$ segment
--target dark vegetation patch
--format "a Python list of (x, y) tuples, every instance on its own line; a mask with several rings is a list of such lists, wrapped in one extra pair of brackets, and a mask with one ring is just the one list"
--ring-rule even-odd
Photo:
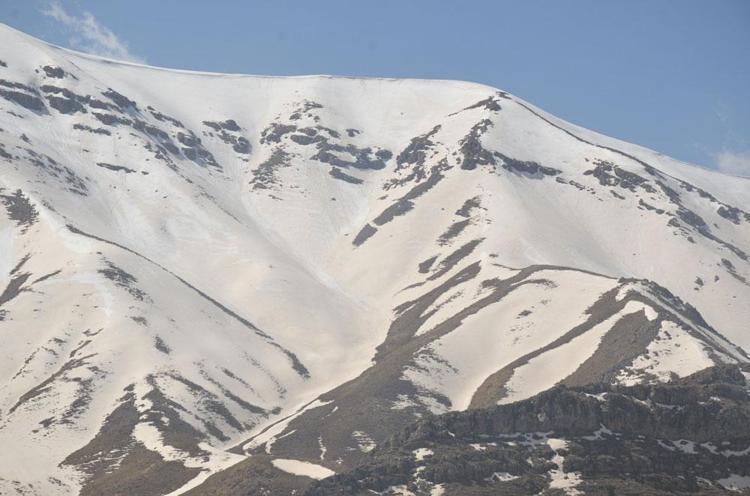
[(481, 205), (481, 200), (479, 196), (474, 197), (466, 200), (460, 209), (455, 212), (455, 214), (462, 217), (469, 218), (473, 210), (482, 208)]
[[(106, 268), (98, 270), (98, 272), (108, 279), (114, 282), (118, 286), (124, 289), (139, 301), (143, 301), (148, 298), (147, 294), (142, 290), (137, 287), (137, 279), (133, 276), (114, 264), (113, 262), (106, 260), (105, 261)], [(137, 317), (132, 319), (137, 320)]]
[(508, 171), (527, 178), (540, 179), (546, 176), (555, 176), (561, 173), (561, 170), (544, 166), (532, 161), (522, 161), (508, 157), (498, 152), (494, 152), (493, 155), (502, 160), (502, 168)]
[[(348, 144), (344, 145), (324, 140), (316, 143), (318, 152), (311, 158), (337, 167), (346, 168), (350, 167), (363, 170), (369, 169), (376, 170), (382, 169), (386, 167), (386, 162), (393, 156), (390, 151), (382, 149), (374, 151), (369, 147), (360, 148), (352, 144)], [(346, 153), (352, 156), (354, 160), (348, 160), (340, 158), (336, 153)]]
[(315, 119), (317, 117), (311, 112), (315, 110), (324, 108), (323, 105), (313, 101), (306, 100), (301, 103), (289, 117), (289, 120), (295, 121), (306, 117)]
[(229, 131), (233, 132), (237, 132), (242, 131), (240, 127), (233, 119), (228, 119), (228, 120), (220, 122), (203, 121), (203, 124), (215, 130), (215, 131), (219, 131), (223, 129)]
[(132, 111), (138, 111), (138, 107), (135, 101), (131, 100), (123, 95), (115, 91), (110, 88), (106, 91), (101, 94), (110, 99), (120, 110), (125, 112)]
[(493, 153), (485, 149), (481, 142), (481, 136), (494, 124), (488, 119), (484, 119), (473, 126), (469, 133), (459, 143), (460, 147), (459, 150), (462, 156), (459, 160), (461, 164), (461, 168), (465, 170), (472, 170), (481, 165), (494, 165), (496, 162)]
[(1, 142), (0, 145), (0, 157), (5, 159), (7, 160), (11, 160), (15, 157), (6, 151), (4, 146)]
[(225, 143), (231, 145), (234, 151), (240, 154), (250, 154), (251, 150), (251, 146), (249, 141), (244, 137), (237, 134), (241, 132), (240, 126), (234, 120), (230, 119), (222, 122), (203, 121), (203, 124), (217, 132), (219, 138)]
[(497, 95), (490, 96), (484, 99), (457, 112), (448, 115), (450, 116), (448, 117), (456, 115), (464, 111), (476, 109), (482, 109), (487, 110), (493, 112), (498, 112), (502, 110), (502, 108), (499, 102), (499, 98), (507, 98), (503, 92), (498, 92)]
[(431, 138), (438, 133), (441, 128), (440, 124), (436, 126), (426, 134), (412, 138), (408, 146), (398, 154), (396, 160), (397, 166), (396, 170), (403, 168), (408, 164), (419, 165), (423, 165), (428, 158), (427, 154), (435, 145)]
[(91, 97), (79, 95), (65, 88), (49, 85), (44, 85), (40, 87), (44, 94), (51, 107), (63, 114), (88, 113), (86, 106), (90, 103)]
[(639, 207), (644, 209), (647, 210), (652, 211), (659, 215), (663, 214), (666, 212), (664, 210), (653, 206), (641, 199), (639, 199)]
[[(270, 412), (262, 408), (248, 402), (233, 393), (229, 390), (220, 382), (215, 379), (204, 370), (206, 369), (201, 369), (200, 372), (202, 377), (211, 383), (221, 391), (222, 397), (230, 400), (246, 411), (253, 414), (267, 418)], [(256, 424), (247, 424), (243, 424), (243, 429), (251, 429)], [(272, 411), (278, 413), (276, 409)]]
[(220, 168), (214, 157), (202, 144), (201, 139), (196, 136), (191, 130), (186, 133), (182, 132), (177, 132), (177, 139), (183, 145), (182, 151), (186, 158), (201, 166), (210, 166), (216, 168)]
[(154, 347), (159, 351), (167, 355), (171, 353), (171, 349), (163, 340), (160, 336), (155, 336), (154, 341)]
[(657, 191), (649, 184), (649, 180), (637, 174), (627, 171), (611, 162), (598, 159), (594, 161), (595, 166), (593, 169), (585, 171), (583, 175), (591, 175), (597, 179), (602, 186), (615, 186), (635, 192), (637, 188), (641, 188), (650, 193), (654, 193)]
[(10, 279), (9, 283), (0, 295), (0, 307), (13, 299), (23, 292), (30, 291), (30, 287), (25, 287), (24, 285), (31, 275), (30, 273), (20, 273)]
[(438, 258), (438, 254), (434, 256), (429, 258), (425, 260), (418, 265), (418, 271), (421, 273), (428, 273), (430, 269)]
[(66, 74), (67, 74), (62, 68), (54, 66), (45, 65), (42, 68), (45, 73), (47, 77), (52, 78), (61, 79), (65, 78)]
[(61, 273), (63, 269), (58, 269), (60, 270), (57, 270), (39, 277), (39, 278), (35, 279), (32, 284), (36, 284), (37, 283), (42, 282)]
[(727, 206), (723, 205), (718, 208), (717, 213), (722, 217), (729, 220), (735, 224), (739, 225), (741, 220), (740, 215), (742, 212), (741, 210), (735, 207)]
[(329, 171), (329, 174), (336, 179), (342, 180), (351, 184), (362, 184), (363, 180), (345, 173), (340, 169), (336, 167), (332, 167)]
[(437, 166), (434, 166), (426, 180), (413, 186), (409, 191), (380, 213), (373, 221), (376, 225), (381, 226), (389, 222), (394, 218), (405, 214), (414, 208), (414, 200), (425, 194), (444, 178), (442, 172), (446, 167), (445, 161)]
[(13, 103), (39, 114), (47, 113), (46, 107), (37, 90), (23, 84), (0, 79), (0, 96)]
[(262, 131), (260, 140), (261, 144), (279, 143), (284, 136), (297, 130), (297, 126), (293, 125), (286, 125), (278, 123), (272, 123)]
[(721, 262), (724, 267), (730, 274), (733, 277), (740, 282), (746, 285), (750, 286), (750, 282), (743, 276), (737, 272), (736, 268), (731, 261), (726, 259), (722, 259)]
[(377, 232), (377, 228), (373, 227), (371, 224), (367, 223), (359, 232), (353, 240), (352, 242), (354, 246), (361, 246), (363, 243)]
[(23, 193), (20, 189), (11, 194), (6, 195), (2, 193), (3, 189), (0, 189), (0, 201), (5, 207), (9, 219), (15, 222), (17, 226), (21, 228), (21, 233), (25, 234), (28, 230), (38, 219), (38, 212), (28, 198)]
[(135, 170), (122, 166), (100, 162), (95, 165), (112, 171), (119, 172), (121, 171), (127, 173), (132, 173), (136, 172)]
[(458, 264), (462, 260), (466, 257), (469, 256), (484, 239), (485, 238), (477, 238), (479, 239), (472, 240), (466, 243), (451, 253), (443, 259), (437, 269), (430, 275), (429, 280), (434, 280), (443, 276)]
[(113, 114), (94, 112), (93, 114), (95, 118), (104, 124), (110, 126), (122, 125), (129, 126), (133, 124), (132, 120)]
[(448, 245), (451, 241), (462, 233), (471, 223), (471, 219), (465, 219), (452, 223), (444, 233), (442, 233), (438, 239), (438, 245), (443, 246)]
[(158, 111), (152, 107), (148, 105), (147, 109), (152, 116), (156, 119), (162, 122), (170, 123), (176, 127), (184, 129), (185, 126), (178, 120), (163, 113)]
[[(88, 360), (95, 355), (91, 354), (78, 358), (70, 359), (43, 381), (21, 395), (14, 405), (8, 410), (8, 414), (12, 414), (20, 407), (36, 398), (44, 395), (49, 392), (53, 384), (58, 380), (65, 380), (68, 373), (79, 368), (87, 368), (95, 373), (99, 370), (89, 365)], [(92, 383), (80, 380), (70, 380), (68, 381), (78, 383), (79, 389), (90, 392)], [(71, 405), (79, 411), (85, 407), (91, 399), (85, 393), (83, 399), (84, 404), (78, 405)], [(72, 419), (62, 419), (70, 424)], [(77, 400), (80, 395), (76, 394)]]
[(313, 127), (298, 127), (297, 125), (274, 122), (262, 131), (260, 142), (264, 144), (280, 143), (283, 139), (288, 138), (293, 142), (303, 146), (309, 146), (314, 145), (317, 151), (310, 159), (344, 169), (353, 168), (364, 170), (371, 169), (375, 170), (382, 169), (386, 166), (386, 162), (392, 158), (392, 154), (389, 150), (381, 149), (374, 150), (371, 146), (362, 148), (349, 143), (342, 143), (338, 140), (342, 137), (337, 131), (320, 125)]
[(109, 130), (102, 128), (93, 128), (85, 124), (75, 123), (73, 126), (74, 129), (79, 130), (86, 131), (91, 133), (100, 135), (111, 136), (111, 132)]
[(280, 147), (273, 149), (271, 156), (258, 166), (253, 172), (253, 177), (250, 182), (253, 190), (264, 189), (270, 189), (279, 184), (278, 172), (282, 168), (290, 166), (290, 155)]

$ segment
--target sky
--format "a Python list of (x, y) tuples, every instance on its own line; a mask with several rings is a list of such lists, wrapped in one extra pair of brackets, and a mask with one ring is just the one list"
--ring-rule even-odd
[(515, 1), (453, 0), (234, 0), (0, 0), (0, 22), (52, 43), (82, 51), (159, 66), (202, 71), (281, 75), (322, 74), (361, 76), (454, 79), (479, 82), (508, 91), (570, 122), (621, 139), (648, 147), (678, 159), (735, 174), (750, 176), (750, 0), (519, 0)]

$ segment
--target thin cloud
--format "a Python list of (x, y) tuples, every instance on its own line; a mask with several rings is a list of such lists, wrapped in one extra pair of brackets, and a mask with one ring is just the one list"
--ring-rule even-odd
[(115, 35), (111, 30), (101, 24), (97, 20), (90, 12), (84, 11), (80, 17), (66, 11), (58, 1), (52, 1), (42, 10), (42, 14), (51, 18), (58, 22), (72, 33), (69, 42), (72, 47), (85, 52), (110, 58), (143, 63), (144, 59), (134, 55), (130, 52), (126, 43)]
[(750, 177), (750, 152), (741, 153), (743, 152), (723, 151), (713, 155), (718, 170), (725, 173), (740, 176), (745, 176)]

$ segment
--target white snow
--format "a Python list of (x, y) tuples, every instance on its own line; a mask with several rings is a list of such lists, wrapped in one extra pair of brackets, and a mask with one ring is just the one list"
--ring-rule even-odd
[[(641, 302), (629, 301), (621, 311), (568, 342), (542, 354), (532, 359), (526, 364), (515, 370), (513, 375), (506, 386), (509, 392), (499, 403), (504, 404), (527, 398), (547, 389), (563, 378), (573, 373), (583, 361), (595, 352), (601, 339), (618, 320), (630, 314), (643, 310), (644, 306)], [(554, 370), (554, 374), (549, 373)]]
[(272, 464), (277, 468), (288, 473), (295, 475), (303, 476), (319, 480), (336, 474), (331, 470), (322, 466), (308, 462), (291, 459), (279, 459), (281, 458), (272, 460)]
[(413, 453), (417, 462), (423, 461), (427, 456), (431, 456), (435, 454), (434, 453), (431, 449), (427, 448), (419, 448), (415, 450), (414, 449)]
[(488, 479), (489, 481), (508, 482), (514, 480), (519, 478), (519, 477), (506, 472), (496, 472)]
[(666, 381), (670, 379), (672, 373), (682, 377), (689, 375), (712, 365), (712, 361), (703, 343), (699, 341), (682, 326), (672, 321), (663, 321), (656, 339), (649, 344), (647, 348), (648, 356), (642, 355), (636, 358), (630, 366), (618, 375), (619, 382), (625, 385), (631, 385), (640, 381), (644, 373), (655, 376), (661, 380)]
[(320, 460), (323, 461), (325, 460), (325, 455), (327, 451), (327, 449), (323, 441), (322, 435), (318, 437), (318, 442), (320, 449)]
[(564, 461), (564, 457), (558, 451), (567, 449), (567, 441), (555, 438), (549, 438), (546, 443), (556, 452), (551, 461), (558, 467), (548, 472), (551, 479), (550, 485), (550, 489), (561, 489), (566, 495), (575, 496), (584, 494), (575, 487), (580, 484), (581, 480), (580, 474), (576, 472), (565, 472), (563, 467)]
[(746, 475), (739, 475), (733, 474), (728, 477), (715, 481), (728, 490), (740, 492), (746, 489), (750, 489), (750, 476)]
[(364, 431), (355, 431), (351, 434), (357, 443), (359, 450), (364, 453), (368, 453), (374, 449), (377, 445), (373, 439)]

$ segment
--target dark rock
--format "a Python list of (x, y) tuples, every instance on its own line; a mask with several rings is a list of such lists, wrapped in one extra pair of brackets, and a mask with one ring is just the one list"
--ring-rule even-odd
[(38, 212), (34, 206), (20, 189), (9, 195), (2, 194), (2, 190), (0, 188), (0, 201), (5, 207), (9, 220), (14, 221), (21, 230), (22, 234), (27, 232), (30, 227), (38, 220)]
[[(723, 366), (705, 370), (670, 384), (623, 387), (600, 385), (577, 389), (554, 388), (529, 399), (512, 404), (426, 417), (411, 424), (375, 450), (354, 468), (311, 484), (305, 495), (364, 495), (401, 485), (420, 496), (428, 496), (434, 484), (443, 484), (447, 494), (474, 495), (513, 495), (556, 494), (550, 487), (550, 470), (562, 468), (566, 472), (576, 472), (579, 481), (577, 489), (596, 495), (625, 494), (639, 495), (694, 494), (725, 494), (724, 488), (714, 482), (733, 474), (750, 475), (750, 454), (728, 456), (724, 451), (742, 452), (750, 443), (750, 431), (745, 427), (750, 419), (750, 401), (744, 376), (736, 366)], [(567, 449), (552, 449), (547, 443), (548, 438), (565, 439)], [(433, 454), (418, 461), (413, 453), (416, 448), (428, 449)], [(494, 477), (498, 473), (510, 474), (507, 479)]]
[(110, 88), (106, 91), (101, 94), (108, 98), (112, 101), (123, 111), (137, 111), (138, 109), (136, 102), (115, 91)]
[(58, 67), (50, 66), (49, 65), (41, 67), (45, 73), (47, 77), (53, 78), (62, 79), (66, 76), (66, 72), (62, 68)]
[(461, 168), (465, 170), (472, 170), (481, 165), (495, 164), (496, 162), (493, 153), (485, 149), (481, 143), (480, 137), (494, 124), (488, 119), (484, 119), (472, 127), (471, 131), (459, 142), (460, 146), (460, 152), (463, 157), (461, 164)]
[(338, 168), (333, 167), (329, 170), (329, 174), (333, 177), (337, 179), (342, 180), (351, 184), (362, 184), (363, 180), (350, 175), (345, 173)]
[(102, 128), (93, 128), (89, 126), (84, 124), (77, 123), (73, 125), (74, 129), (85, 131), (95, 134), (105, 135), (107, 136), (111, 136), (111, 132), (109, 130)]

